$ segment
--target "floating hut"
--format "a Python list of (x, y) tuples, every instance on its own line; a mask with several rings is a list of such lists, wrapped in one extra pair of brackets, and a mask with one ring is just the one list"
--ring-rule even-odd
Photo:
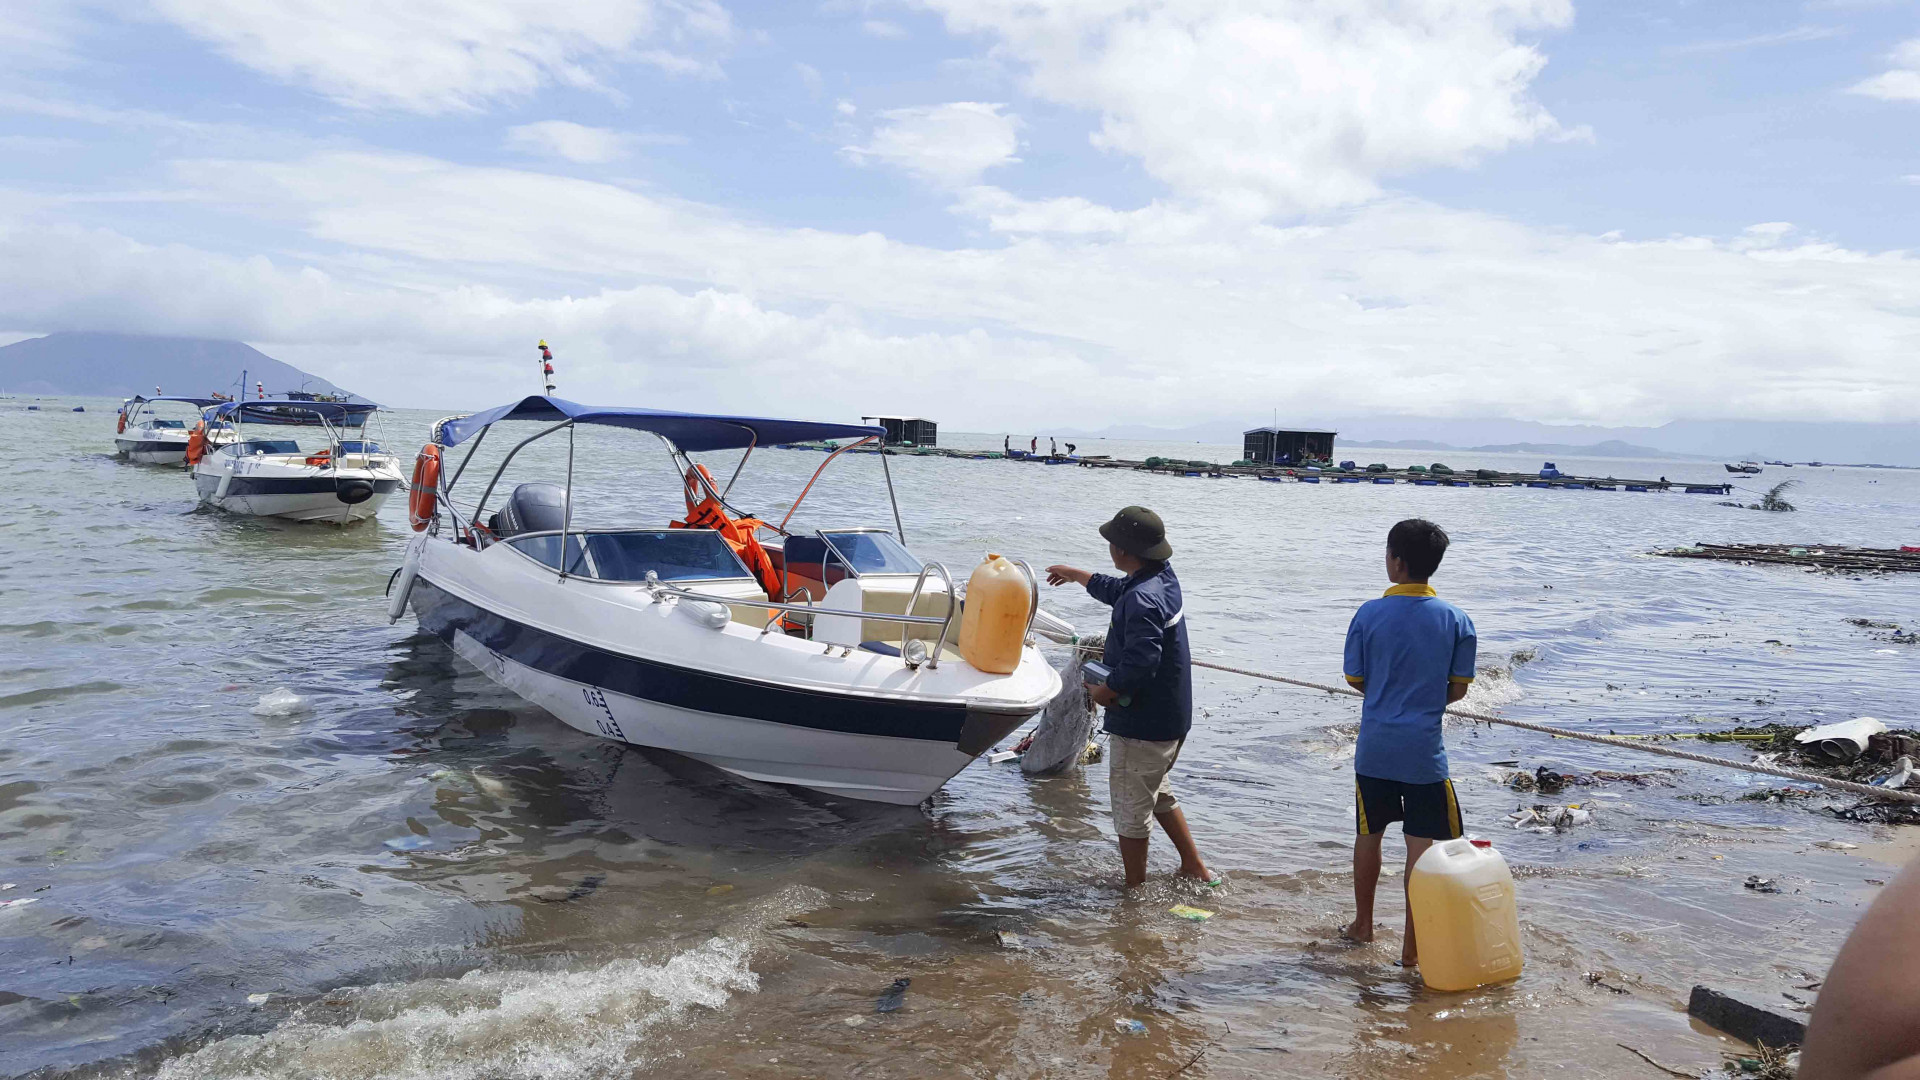
[(1288, 430), (1270, 426), (1244, 431), (1243, 459), (1254, 463), (1286, 465), (1331, 460), (1336, 433), (1331, 431)]
[(910, 446), (924, 448), (937, 446), (937, 424), (932, 420), (916, 417), (882, 416), (863, 416), (862, 420), (876, 423), (885, 429), (884, 444), (888, 446)]

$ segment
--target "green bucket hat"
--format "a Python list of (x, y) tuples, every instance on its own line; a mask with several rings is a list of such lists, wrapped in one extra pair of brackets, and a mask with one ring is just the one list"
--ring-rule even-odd
[(1156, 561), (1165, 561), (1171, 559), (1172, 549), (1166, 540), (1164, 524), (1155, 511), (1139, 506), (1130, 506), (1121, 510), (1108, 522), (1099, 527), (1102, 536), (1125, 552), (1136, 557)]

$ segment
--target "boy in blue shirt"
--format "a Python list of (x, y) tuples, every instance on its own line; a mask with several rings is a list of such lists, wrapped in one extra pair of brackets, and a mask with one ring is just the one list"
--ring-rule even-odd
[[(1442, 739), (1444, 707), (1464, 697), (1474, 677), (1477, 641), (1473, 623), (1459, 608), (1439, 598), (1428, 582), (1444, 556), (1450, 539), (1440, 527), (1421, 518), (1399, 521), (1388, 533), (1385, 563), (1391, 588), (1356, 611), (1345, 640), (1345, 679), (1365, 695), (1355, 760), (1357, 827), (1354, 860), (1357, 919), (1341, 932), (1352, 942), (1372, 941), (1374, 897), (1382, 866), (1382, 835), (1387, 824), (1400, 820), (1407, 849), (1407, 872), (1434, 841), (1460, 838), (1463, 828)], [(1409, 968), (1417, 963), (1415, 933), (1409, 909), (1400, 964)]]

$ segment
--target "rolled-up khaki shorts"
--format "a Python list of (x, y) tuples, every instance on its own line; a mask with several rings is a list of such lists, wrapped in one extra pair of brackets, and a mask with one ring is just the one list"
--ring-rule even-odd
[(1145, 741), (1112, 735), (1109, 748), (1111, 810), (1114, 827), (1119, 836), (1134, 839), (1149, 837), (1152, 815), (1170, 812), (1179, 806), (1168, 779), (1171, 768), (1179, 756), (1184, 741)]

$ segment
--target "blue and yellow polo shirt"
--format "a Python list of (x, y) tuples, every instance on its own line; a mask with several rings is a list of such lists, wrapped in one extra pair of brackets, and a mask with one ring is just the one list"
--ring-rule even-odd
[(1429, 584), (1399, 584), (1387, 589), (1384, 596), (1362, 605), (1353, 618), (1346, 637), (1344, 668), (1347, 681), (1365, 694), (1354, 769), (1360, 775), (1413, 784), (1435, 783), (1448, 778), (1448, 764), (1442, 738), (1442, 720), (1449, 683), (1470, 683), (1474, 677), (1477, 646), (1476, 628), (1461, 609), (1439, 598)]

